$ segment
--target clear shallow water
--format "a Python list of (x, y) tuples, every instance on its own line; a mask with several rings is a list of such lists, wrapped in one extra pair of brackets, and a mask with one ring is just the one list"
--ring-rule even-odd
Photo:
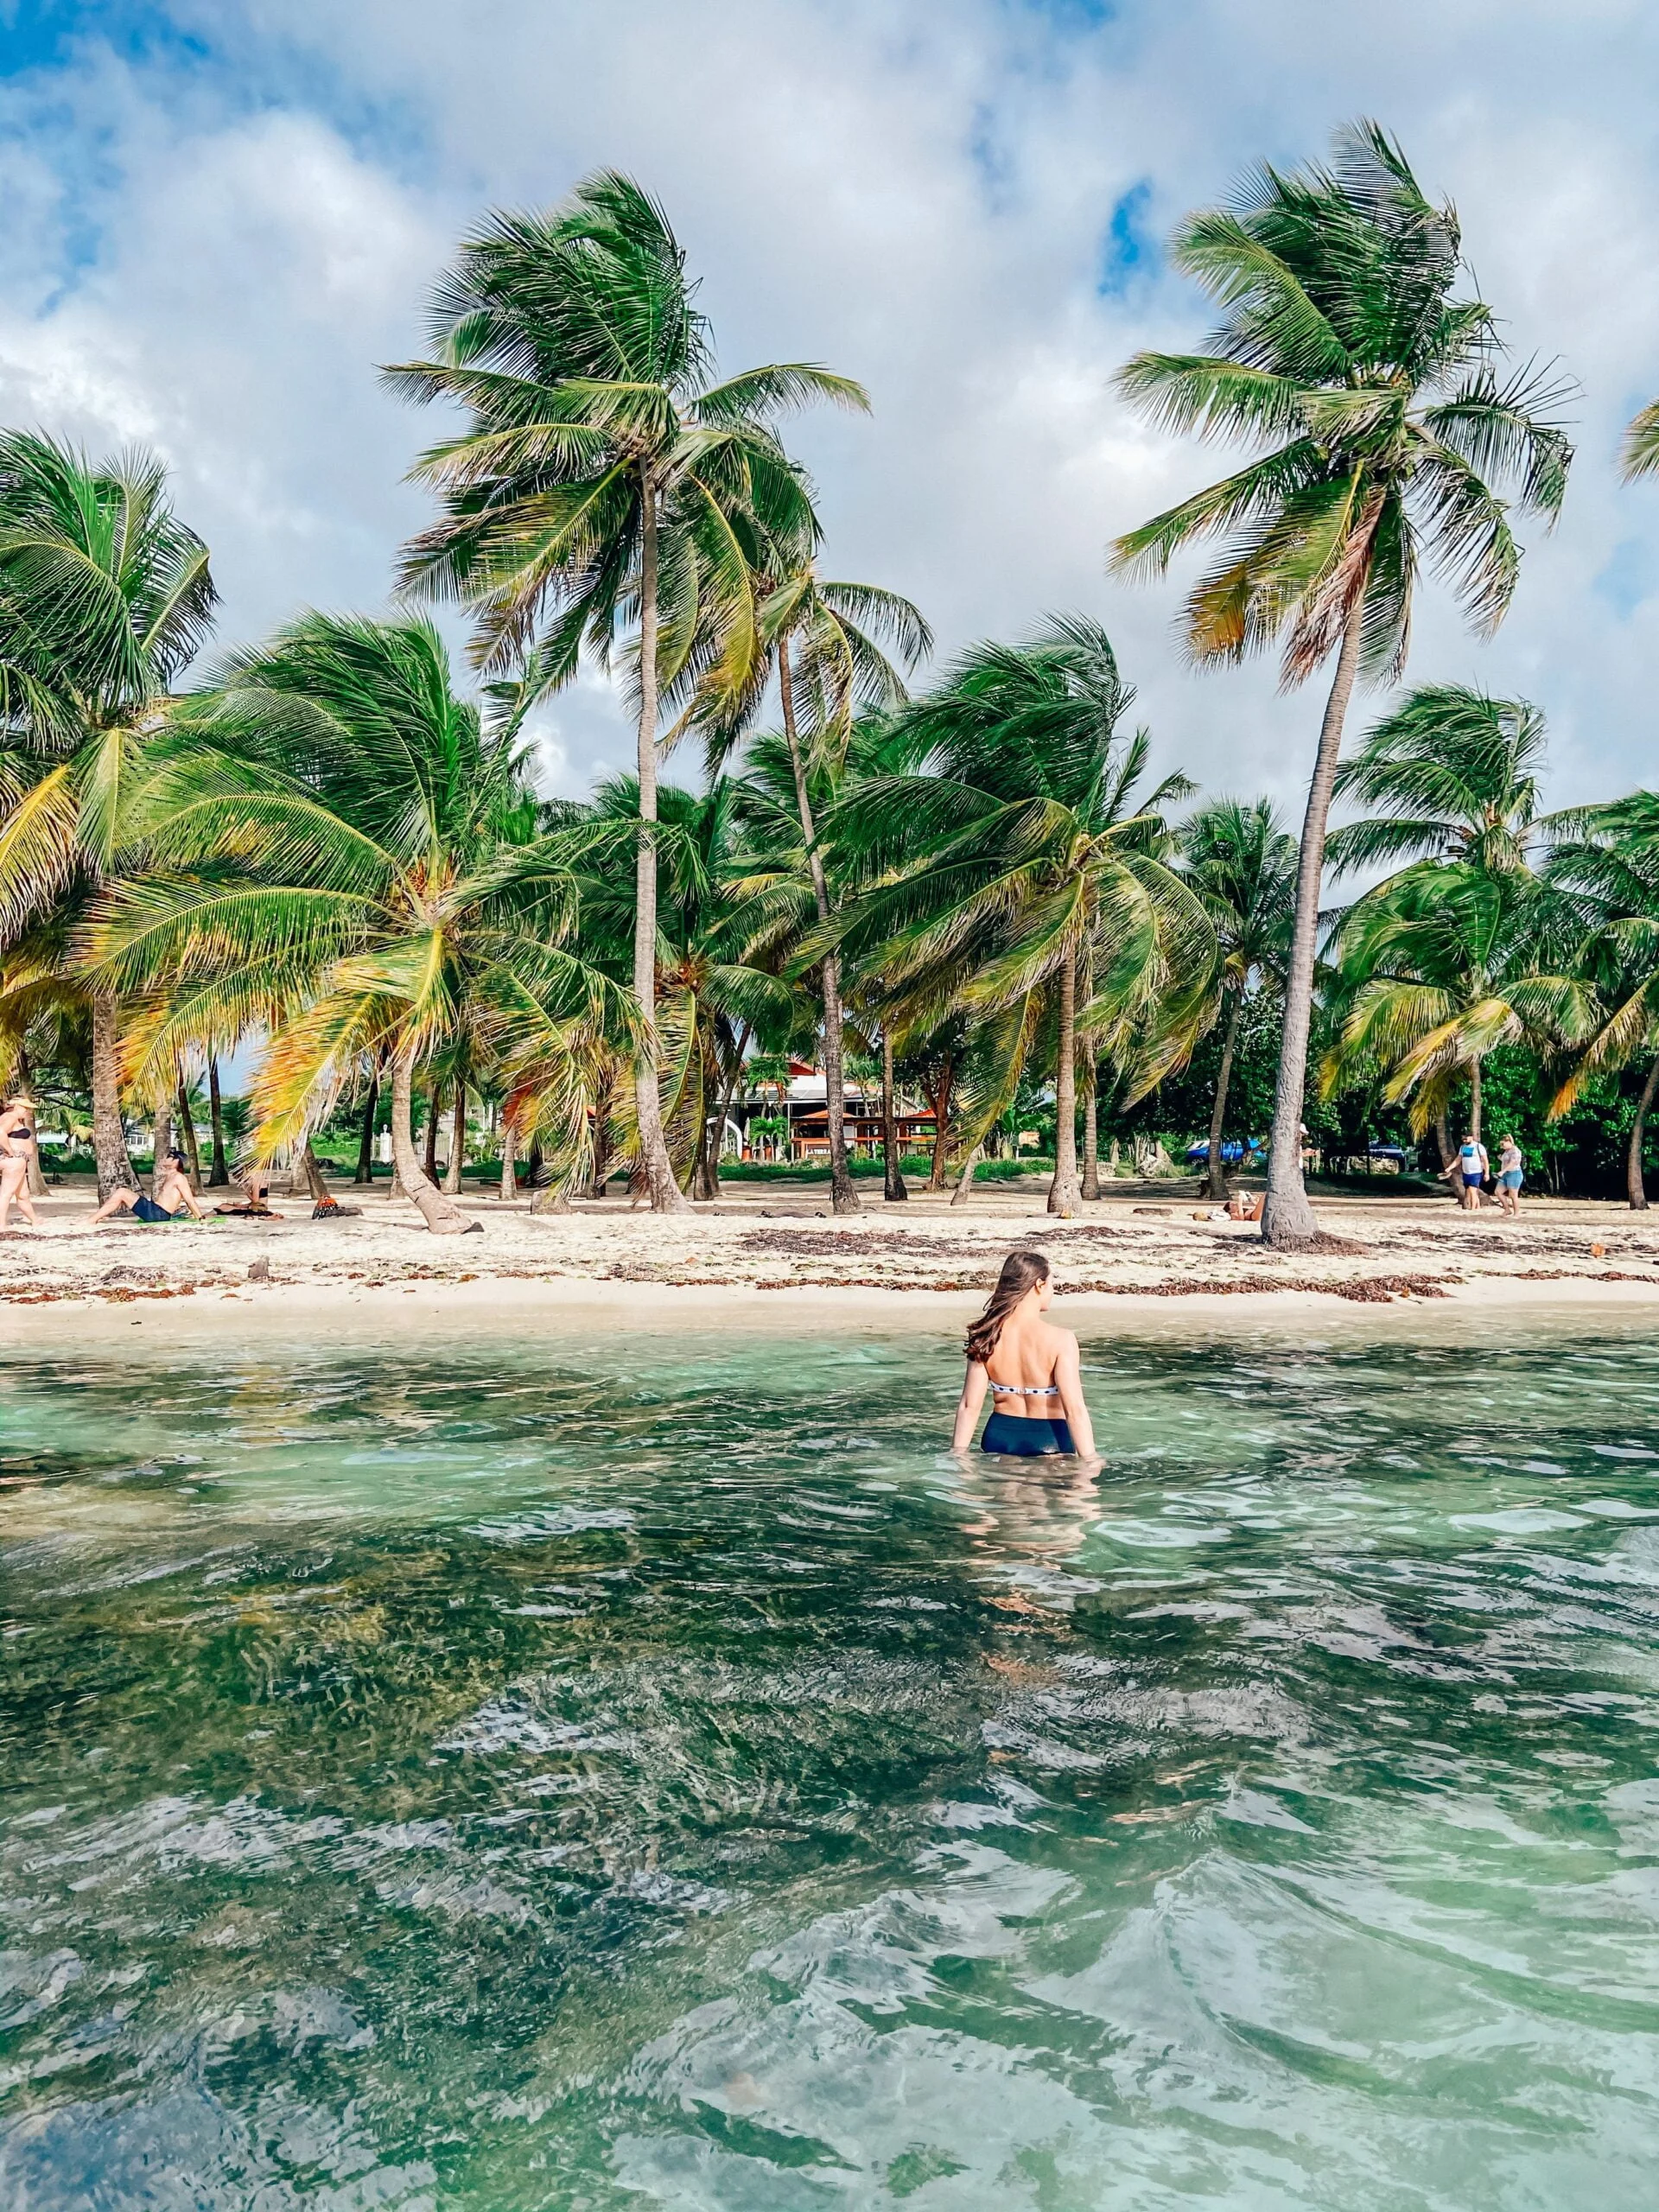
[(148, 1356), (137, 1373), (12, 1355), (0, 1368), (0, 2200), (10, 2212), (524, 2212), (524, 2207), (808, 2209), (1411, 2208), (1649, 2207), (1659, 2118), (1659, 1355), (1637, 1341), (1516, 1344), (1479, 1366), (1456, 1346), (1097, 1344), (1084, 1357), (1108, 1465), (1097, 1490), (938, 1450), (957, 1374), (928, 1341), (652, 1341), (583, 1344), (418, 1344), (387, 1349)]

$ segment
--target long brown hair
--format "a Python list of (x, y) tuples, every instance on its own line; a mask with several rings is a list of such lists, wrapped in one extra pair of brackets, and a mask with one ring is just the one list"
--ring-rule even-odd
[(1005, 1260), (996, 1285), (982, 1315), (969, 1327), (963, 1349), (969, 1363), (986, 1363), (995, 1349), (1008, 1316), (1031, 1290), (1048, 1280), (1051, 1270), (1046, 1255), (1033, 1250), (1015, 1250)]

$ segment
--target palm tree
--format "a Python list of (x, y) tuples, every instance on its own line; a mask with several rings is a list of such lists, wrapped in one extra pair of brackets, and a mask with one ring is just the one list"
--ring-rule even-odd
[[(1291, 175), (1264, 167), (1226, 207), (1191, 216), (1174, 243), (1173, 261), (1216, 299), (1224, 317), (1205, 355), (1139, 354), (1119, 374), (1120, 390), (1163, 428), (1270, 444), (1266, 454), (1115, 542), (1116, 566), (1161, 572), (1176, 552), (1214, 535), (1229, 540), (1221, 561), (1192, 588), (1183, 618), (1188, 651), (1198, 663), (1236, 662), (1282, 638), (1282, 683), (1296, 686), (1335, 656), (1302, 830), (1263, 1236), (1281, 1249), (1305, 1245), (1319, 1233), (1302, 1181), (1300, 1141), (1327, 820), (1346, 709), (1357, 677), (1396, 681), (1405, 662), (1415, 578), (1426, 557), (1440, 570), (1477, 630), (1490, 634), (1509, 607), (1519, 568), (1510, 507), (1554, 518), (1564, 494), (1572, 448), (1549, 413), (1564, 391), (1529, 368), (1504, 376), (1494, 315), (1481, 300), (1452, 296), (1462, 265), (1456, 212), (1426, 199), (1397, 146), (1374, 123), (1339, 133), (1332, 164)], [(1510, 504), (1492, 486), (1514, 486)]]
[[(583, 640), (608, 661), (620, 622), (637, 623), (639, 821), (632, 988), (647, 1022), (655, 1016), (657, 737), (662, 687), (714, 658), (741, 684), (760, 656), (751, 564), (757, 531), (799, 538), (814, 529), (806, 489), (770, 427), (781, 411), (816, 398), (864, 408), (861, 388), (810, 364), (772, 365), (710, 384), (710, 338), (665, 213), (630, 178), (602, 172), (546, 215), (493, 214), (467, 241), (434, 297), (430, 334), (434, 358), (388, 369), (391, 385), (417, 400), (452, 400), (469, 412), (469, 428), (425, 454), (413, 474), (443, 495), (442, 518), (405, 550), (404, 585), (468, 605), (478, 613), (478, 658), (490, 669), (523, 663), (531, 694), (545, 694), (575, 674)], [(635, 1071), (639, 1142), (654, 1208), (684, 1207), (662, 1134), (653, 1052), (642, 1049)]]
[(422, 1063), (581, 1055), (595, 1034), (629, 1034), (634, 1019), (624, 993), (563, 946), (575, 922), (575, 885), (554, 840), (537, 835), (522, 750), (454, 694), (445, 647), (431, 625), (309, 616), (228, 666), (219, 684), (181, 707), (174, 743), (133, 804), (151, 874), (111, 887), (85, 935), (84, 960), (102, 985), (143, 995), (167, 987), (134, 1027), (141, 1079), (192, 1046), (212, 1049), (263, 1023), (272, 1035), (254, 1090), (259, 1152), (296, 1142), (369, 1054), (389, 1063), (394, 1163), (404, 1188), (435, 1232), (473, 1226), (422, 1171), (410, 1125), (414, 1071)]
[[(821, 579), (810, 549), (772, 550), (756, 575), (762, 653), (746, 683), (734, 688), (717, 668), (698, 686), (690, 715), (704, 726), (714, 757), (720, 758), (760, 710), (771, 672), (775, 669), (797, 817), (820, 930), (828, 931), (836, 908), (818, 835), (811, 792), (814, 779), (838, 785), (859, 714), (889, 715), (906, 701), (906, 688), (886, 649), (896, 651), (909, 671), (931, 649), (931, 632), (913, 603), (880, 587)], [(843, 1013), (839, 953), (829, 944), (817, 969), (823, 1007), (823, 1058), (834, 1212), (860, 1211), (860, 1201), (849, 1168), (845, 1140)]]
[[(751, 1039), (760, 1031), (791, 1027), (799, 1010), (788, 984), (747, 956), (757, 928), (756, 901), (743, 887), (749, 856), (741, 849), (740, 794), (729, 779), (719, 778), (703, 795), (664, 785), (660, 789), (658, 937), (656, 977), (663, 1063), (658, 1092), (665, 1138), (677, 1177), (701, 1198), (717, 1197), (719, 1145)], [(606, 780), (561, 840), (580, 875), (583, 945), (609, 969), (632, 927), (632, 901), (618, 892), (623, 878), (605, 865), (632, 843), (639, 798), (632, 778)]]
[(1524, 870), (1536, 821), (1546, 735), (1543, 713), (1525, 700), (1499, 701), (1465, 686), (1419, 687), (1369, 733), (1359, 752), (1338, 768), (1334, 794), (1384, 811), (1338, 829), (1329, 838), (1326, 863), (1337, 873), (1421, 855), (1465, 861), (1491, 873)]
[[(0, 928), (8, 938), (72, 893), (83, 895), (115, 873), (132, 787), (143, 767), (147, 741), (170, 684), (193, 658), (208, 629), (215, 597), (206, 546), (174, 513), (161, 463), (137, 450), (96, 467), (82, 454), (37, 434), (0, 435), (0, 707), (14, 764), (0, 835)], [(91, 1004), (93, 1135), (99, 1195), (136, 1181), (125, 1149), (119, 1100), (118, 1002), (107, 989), (94, 989)]]
[(1336, 1044), (1324, 1063), (1321, 1087), (1328, 1096), (1358, 1069), (1375, 1065), (1385, 1077), (1384, 1096), (1391, 1103), (1413, 1096), (1413, 1125), (1420, 1133), (1445, 1113), (1452, 1085), (1462, 1076), (1471, 1085), (1471, 1133), (1481, 1136), (1483, 1061), (1495, 1046), (1524, 1041), (1543, 1054), (1584, 1043), (1594, 1026), (1593, 997), (1573, 956), (1574, 917), (1552, 888), (1527, 870), (1429, 859), (1414, 863), (1361, 899), (1344, 915), (1338, 929), (1336, 997), (1347, 1009)]
[[(1335, 830), (1327, 844), (1327, 861), (1337, 873), (1416, 858), (1447, 861), (1472, 870), (1469, 899), (1447, 878), (1444, 899), (1437, 899), (1433, 874), (1417, 876), (1407, 901), (1418, 918), (1404, 925), (1410, 938), (1433, 911), (1436, 935), (1472, 933), (1447, 966), (1443, 955), (1430, 955), (1427, 965), (1449, 988), (1452, 974), (1462, 974), (1471, 1006), (1482, 999), (1491, 945), (1488, 929), (1510, 930), (1529, 862), (1545, 753), (1545, 717), (1529, 702), (1497, 700), (1466, 686), (1421, 686), (1368, 733), (1358, 753), (1338, 769), (1335, 793), (1382, 810)], [(1400, 1030), (1398, 1004), (1385, 1025), (1400, 1054), (1450, 1014), (1431, 1016), (1425, 1001)], [(1368, 954), (1345, 957), (1336, 985), (1339, 999), (1366, 976)], [(1443, 1166), (1450, 1163), (1451, 1141), (1445, 1121), (1446, 1085), (1440, 1085), (1434, 1119)], [(1323, 1087), (1352, 1062), (1340, 1041), (1326, 1061)], [(1563, 923), (1563, 910), (1532, 900), (1522, 911)], [(1479, 1054), (1471, 1065), (1476, 1134), (1479, 1127)], [(1503, 957), (1519, 956), (1522, 973), (1529, 964), (1528, 947), (1511, 945)], [(1358, 924), (1382, 910), (1373, 899)], [(1374, 992), (1367, 1002), (1377, 1016), (1382, 1002)]]
[(962, 1138), (968, 1151), (1008, 1108), (1032, 1052), (1052, 1042), (1058, 1111), (1057, 1162), (1048, 1210), (1070, 1215), (1081, 1205), (1076, 1143), (1077, 1053), (1161, 1001), (1171, 1018), (1190, 1012), (1213, 958), (1213, 939), (1200, 905), (1157, 851), (1166, 835), (1160, 808), (1192, 788), (1179, 776), (1141, 793), (1149, 746), (1144, 732), (1124, 740), (1117, 727), (1132, 698), (1103, 629), (1079, 618), (1056, 618), (1026, 646), (978, 645), (900, 720), (917, 768), (870, 778), (854, 791), (830, 825), (831, 842), (868, 885), (841, 932), (867, 973), (881, 977), (887, 1012), (900, 1033), (921, 1033), (956, 1011), (987, 1025), (977, 1046), (974, 1104)]
[(1185, 877), (1202, 902), (1215, 930), (1220, 957), (1214, 982), (1223, 1028), (1221, 1059), (1208, 1133), (1205, 1184), (1211, 1198), (1225, 1197), (1222, 1147), (1228, 1092), (1239, 1025), (1248, 997), (1257, 988), (1282, 989), (1294, 917), (1297, 857), (1296, 841), (1281, 828), (1269, 802), (1217, 799), (1203, 806), (1181, 826), (1180, 837)]
[(1573, 899), (1585, 925), (1586, 938), (1577, 966), (1599, 989), (1602, 1019), (1549, 1105), (1552, 1118), (1567, 1111), (1593, 1074), (1649, 1060), (1626, 1149), (1626, 1193), (1632, 1210), (1648, 1209), (1642, 1160), (1647, 1118), (1659, 1085), (1659, 796), (1644, 791), (1561, 820), (1568, 831), (1548, 857), (1545, 874)]

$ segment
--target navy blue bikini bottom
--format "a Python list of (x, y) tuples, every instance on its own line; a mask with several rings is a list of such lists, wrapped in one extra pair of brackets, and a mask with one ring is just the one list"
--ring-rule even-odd
[(1016, 1456), (1074, 1454), (1077, 1451), (1066, 1421), (993, 1412), (988, 1420), (980, 1442), (984, 1452)]

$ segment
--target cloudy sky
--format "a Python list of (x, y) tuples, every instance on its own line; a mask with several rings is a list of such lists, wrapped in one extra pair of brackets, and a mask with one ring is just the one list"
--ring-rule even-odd
[[(796, 442), (820, 480), (830, 572), (893, 585), (922, 603), (947, 654), (976, 635), (1022, 633), (1048, 608), (1083, 609), (1105, 620), (1158, 743), (1159, 760), (1226, 789), (1292, 798), (1311, 752), (1319, 699), (1276, 696), (1270, 670), (1193, 675), (1170, 635), (1179, 588), (1108, 582), (1105, 542), (1216, 470), (1211, 454), (1146, 432), (1111, 394), (1110, 371), (1137, 346), (1195, 344), (1207, 323), (1202, 301), (1165, 268), (1160, 245), (1184, 209), (1218, 198), (1249, 162), (1314, 156), (1343, 118), (1370, 113), (1401, 137), (1424, 185), (1457, 201), (1470, 260), (1517, 354), (1559, 358), (1577, 380), (1577, 466), (1560, 530), (1531, 543), (1516, 607), (1495, 644), (1470, 639), (1432, 588), (1421, 607), (1411, 675), (1529, 695), (1548, 711), (1559, 801), (1653, 781), (1652, 672), (1659, 655), (1659, 486), (1622, 487), (1614, 462), (1622, 424), (1659, 386), (1658, 14), (1628, 0), (1397, 0), (1389, 8), (1294, 0), (0, 0), (0, 416), (104, 448), (140, 439), (168, 457), (185, 512), (213, 544), (226, 642), (252, 637), (303, 606), (381, 607), (396, 547), (425, 512), (401, 476), (433, 424), (378, 391), (374, 365), (416, 350), (423, 297), (462, 230), (488, 204), (548, 204), (596, 165), (629, 168), (665, 201), (697, 274), (727, 368), (777, 357), (820, 359), (867, 383), (873, 418), (804, 421)], [(557, 702), (543, 728), (548, 786), (576, 794), (627, 745), (618, 707), (597, 678)]]

